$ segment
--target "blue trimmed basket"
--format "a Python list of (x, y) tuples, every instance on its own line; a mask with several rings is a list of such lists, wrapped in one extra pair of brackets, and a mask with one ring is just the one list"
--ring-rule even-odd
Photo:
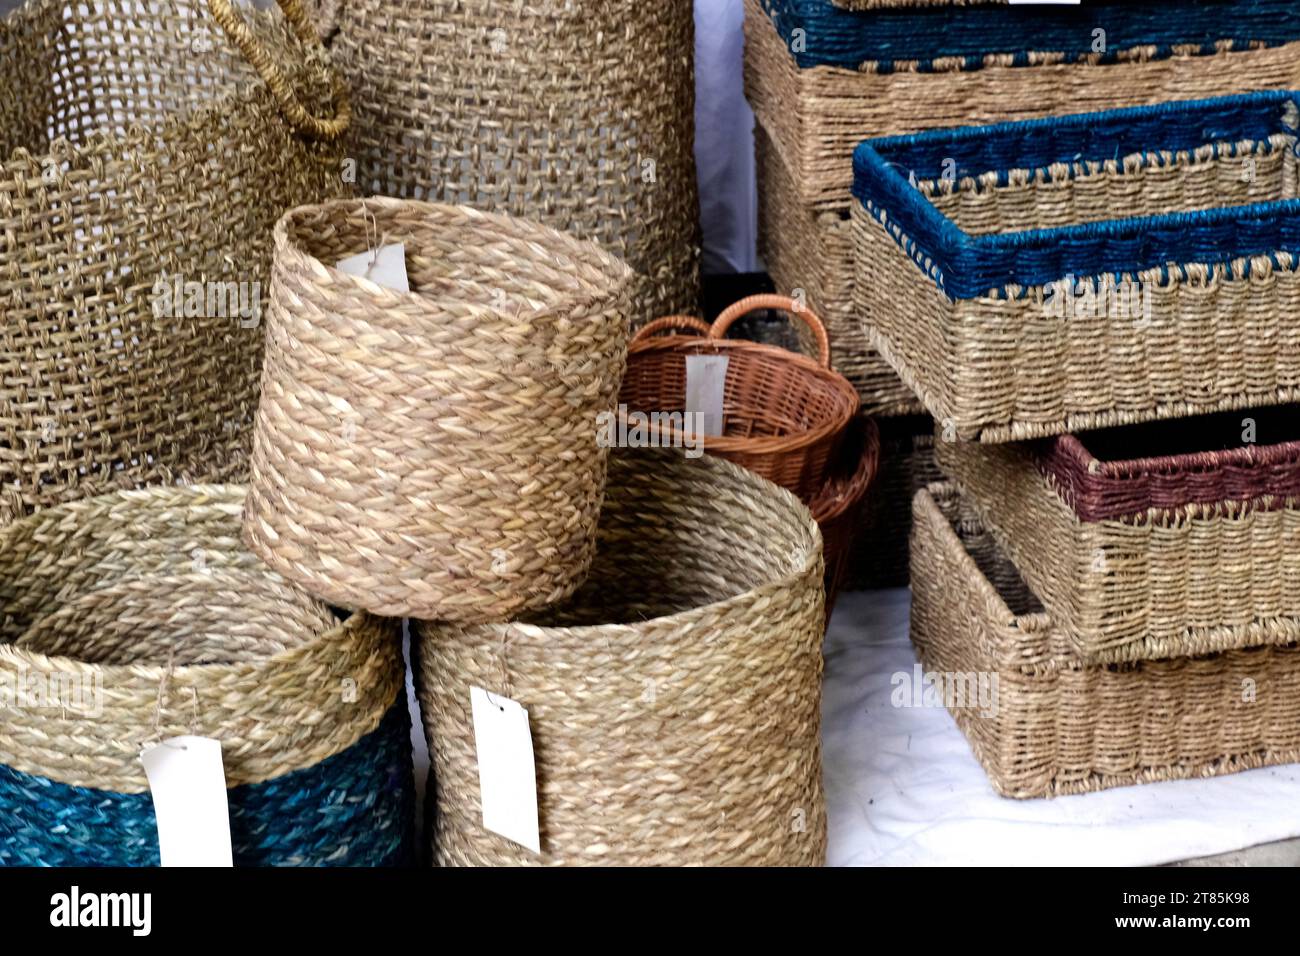
[(124, 492), (43, 510), (0, 531), (0, 865), (149, 866), (160, 862), (154, 810), (139, 755), (150, 743), (181, 734), (207, 735), (222, 741), (235, 866), (387, 866), (413, 863), (414, 787), (399, 622), (357, 613), (346, 618), (289, 586), (242, 549), (239, 540), (244, 489), (234, 486), (195, 486)]
[(949, 438), (1010, 441), (1105, 426), (1296, 401), (1300, 396), (1300, 279), (1296, 274), (1300, 239), (1296, 146), (1300, 107), (1295, 93), (1276, 92), (870, 140), (860, 145), (854, 156), (855, 301), (872, 343), (918, 395)]

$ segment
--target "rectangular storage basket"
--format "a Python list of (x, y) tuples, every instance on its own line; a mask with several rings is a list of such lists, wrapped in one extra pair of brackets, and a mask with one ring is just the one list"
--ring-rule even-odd
[[(942, 470), (954, 479), (1084, 658), (1099, 661), (1133, 660), (1211, 652), (1251, 644), (1290, 640), (1293, 623), (1275, 624), (1276, 618), (1300, 619), (1300, 440), (1295, 407), (1282, 407), (1066, 436), (1028, 445), (987, 446), (939, 441), (936, 451)], [(1241, 435), (1247, 415), (1262, 444), (1227, 447)]]
[[(1054, 796), (1147, 782), (1212, 776), (1300, 760), (1300, 645), (1293, 643), (1194, 657), (1092, 666), (1078, 660), (1066, 635), (1052, 621), (971, 510), (960, 501), (952, 485), (936, 485), (918, 494), (914, 505), (912, 638), (924, 667), (953, 688), (977, 679), (994, 692), (977, 705), (950, 692), (951, 711), (995, 788), (1001, 795), (1019, 798)], [(1300, 627), (1290, 623), (1292, 641), (1300, 640)]]
[(847, 210), (842, 213), (815, 210), (800, 198), (794, 179), (763, 128), (756, 125), (755, 136), (759, 205), (759, 249), (779, 293), (796, 297), (802, 293), (810, 309), (825, 321), (830, 339), (833, 367), (857, 386), (865, 414), (886, 416), (919, 413), (922, 406), (889, 365), (869, 346), (864, 329), (854, 312), (852, 238)]
[[(1083, 7), (929, 6), (921, 8), (845, 11), (826, 0), (746, 0), (745, 84), (748, 100), (793, 172), (803, 199), (821, 209), (843, 210), (849, 199), (853, 173), (846, 160), (861, 138), (1277, 88), (1291, 85), (1300, 48), (1300, 6), (1288, 0), (1231, 0), (1227, 2), (1110, 2)], [(1094, 52), (1098, 28), (1105, 31), (1106, 53)]]
[(1294, 93), (1276, 92), (865, 141), (855, 154), (855, 299), (872, 341), (952, 438), (1001, 442), (1158, 419), (1285, 403), (1300, 397), (1300, 292), (1295, 253), (1300, 247), (1300, 202), (1296, 202), (1296, 126), (1300, 116)]

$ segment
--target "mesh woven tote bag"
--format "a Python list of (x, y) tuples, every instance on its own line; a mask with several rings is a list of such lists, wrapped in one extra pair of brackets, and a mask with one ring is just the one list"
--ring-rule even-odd
[(340, 136), (349, 123), (347, 99), (298, 0), (281, 0), (283, 11), (239, 11), (226, 0), (162, 0), (147, 5), (121, 0), (69, 6), (58, 0), (33, 0), (0, 20), (0, 373), (1, 519), (11, 519), (35, 508), (150, 482), (225, 479), (245, 472), (263, 340), (258, 318), (268, 289), (271, 227), (285, 208), (342, 192)]
[(686, 0), (653, 5), (552, 0), (360, 0), (339, 5), (330, 50), (353, 90), (356, 116), (348, 146), (362, 192), (467, 205), (529, 218), (598, 242), (624, 259), (639, 273), (632, 318), (635, 325), (672, 312), (695, 312), (698, 294), (698, 201), (693, 150), (694, 119), (693, 8)]

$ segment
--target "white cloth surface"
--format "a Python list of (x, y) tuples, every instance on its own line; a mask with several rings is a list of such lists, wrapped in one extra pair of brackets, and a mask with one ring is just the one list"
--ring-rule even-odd
[(1300, 836), (1300, 766), (1265, 768), (1217, 778), (1147, 784), (1049, 800), (1011, 800), (997, 796), (949, 713), (941, 708), (897, 708), (891, 705), (892, 674), (913, 671), (916, 659), (908, 638), (908, 594), (906, 590), (841, 594), (827, 639), (823, 723), (824, 776), (829, 804), (830, 865), (1152, 865), (1222, 853)]

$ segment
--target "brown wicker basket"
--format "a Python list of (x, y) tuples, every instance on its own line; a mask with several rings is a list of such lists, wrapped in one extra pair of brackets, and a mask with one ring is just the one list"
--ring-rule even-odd
[[(1018, 798), (1054, 796), (1146, 782), (1214, 776), (1259, 767), (1300, 761), (1300, 623), (1293, 619), (1268, 624), (1291, 642), (1195, 657), (1090, 665), (1079, 660), (1068, 637), (1053, 623), (972, 510), (961, 502), (953, 486), (937, 485), (918, 494), (914, 509), (911, 635), (925, 669), (943, 680), (945, 701), (999, 794)], [(994, 692), (972, 700), (971, 685)]]
[[(433, 852), (441, 865), (716, 865), (821, 866), (826, 860), (826, 819), (821, 770), (820, 717), (824, 607), (820, 534), (810, 514), (793, 496), (731, 463), (709, 456), (691, 460), (670, 449), (617, 450), (612, 457), (597, 554), (588, 583), (568, 602), (515, 623), (472, 626), (420, 622), (414, 632), (416, 681), (437, 785)], [(484, 828), (470, 698), (472, 686), (510, 698), (527, 708), (535, 755), (541, 855), (533, 854)]]
[(857, 387), (864, 413), (877, 416), (919, 414), (924, 410), (919, 401), (887, 363), (870, 346), (853, 301), (854, 264), (849, 206), (833, 211), (818, 210), (808, 205), (799, 195), (792, 175), (761, 125), (755, 127), (756, 167), (758, 182), (759, 249), (777, 290), (786, 295), (802, 297), (813, 312), (825, 319), (831, 344), (832, 366)]
[[(709, 329), (677, 316), (650, 324), (632, 338), (620, 400), (631, 411), (673, 413), (685, 411), (686, 355), (723, 355), (729, 358), (725, 384), (723, 435), (703, 438), (704, 451), (729, 459), (795, 493), (803, 502), (811, 501), (826, 483), (828, 468), (860, 403), (853, 385), (829, 367), (829, 345), (825, 329), (815, 314), (785, 296), (761, 295), (743, 299), (725, 310)], [(819, 350), (817, 361), (777, 347), (724, 337), (734, 321), (757, 309), (778, 309), (796, 316), (811, 329)], [(675, 335), (656, 337), (665, 327), (694, 329), (703, 337)]]
[[(343, 606), (389, 615), (456, 620), (501, 619), (563, 598), (581, 583), (592, 557), (608, 454), (598, 441), (598, 417), (612, 412), (625, 364), (630, 269), (595, 245), (537, 224), (472, 209), (393, 199), (368, 199), (299, 207), (278, 223), (265, 372), (252, 461), (253, 478), (245, 514), (245, 539), (266, 563), (309, 592)], [(392, 291), (333, 267), (373, 243), (404, 243), (411, 292)]]
[(154, 483), (225, 480), (246, 477), (263, 337), (258, 324), (269, 286), (270, 230), (287, 206), (343, 194), (338, 139), (348, 122), (347, 97), (327, 65), (298, 0), (282, 0), (283, 12), (237, 12), (223, 0), (163, 0), (145, 5), (119, 0), (70, 5), (60, 0), (32, 0), (0, 20), (0, 311), (5, 333), (0, 363), (0, 521), (104, 492)]
[(694, 21), (691, 0), (653, 4), (606, 2), (502, 2), (498, 0), (348, 0), (339, 7), (330, 53), (354, 89), (355, 121), (349, 141), (359, 187), (367, 194), (464, 204), (530, 219), (600, 244), (637, 270), (629, 318), (634, 328), (659, 315), (699, 308), (699, 210), (694, 151)]
[(879, 431), (875, 421), (860, 415), (849, 429), (837, 460), (825, 485), (808, 506), (822, 531), (825, 564), (826, 614), (828, 623), (845, 576), (855, 538), (859, 529), (868, 493), (878, 467), (880, 451)]
[[(1250, 628), (1257, 622), (1286, 617), (1300, 620), (1300, 445), (1295, 406), (1130, 427), (1064, 437), (1027, 446), (991, 447), (939, 441), (938, 463), (960, 486), (1084, 658), (1099, 661), (1161, 658), (1231, 649), (1243, 641), (1288, 641), (1289, 627)], [(1240, 445), (1244, 415), (1256, 424), (1260, 445)]]

